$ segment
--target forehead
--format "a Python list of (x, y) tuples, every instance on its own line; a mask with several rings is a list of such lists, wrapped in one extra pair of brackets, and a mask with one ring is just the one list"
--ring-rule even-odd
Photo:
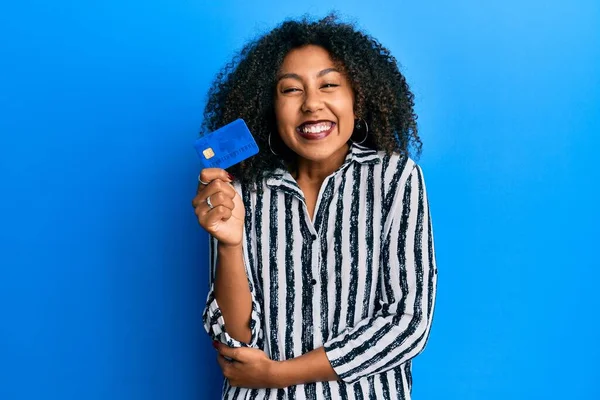
[(287, 53), (281, 66), (281, 73), (292, 72), (319, 70), (335, 67), (335, 64), (330, 55), (329, 52), (322, 47), (314, 45), (307, 45), (302, 47), (294, 49)]

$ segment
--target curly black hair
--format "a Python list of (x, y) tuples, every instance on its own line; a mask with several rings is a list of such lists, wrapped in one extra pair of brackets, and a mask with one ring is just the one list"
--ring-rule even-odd
[(271, 133), (273, 142), (279, 137), (276, 126), (274, 103), (277, 74), (287, 53), (293, 49), (308, 45), (317, 45), (327, 50), (335, 64), (348, 77), (355, 95), (355, 114), (367, 122), (370, 131), (364, 146), (390, 154), (394, 152), (409, 155), (409, 149), (414, 148), (419, 156), (422, 145), (417, 129), (417, 117), (414, 111), (414, 97), (394, 58), (387, 49), (372, 37), (356, 29), (353, 24), (340, 22), (335, 14), (330, 14), (317, 22), (307, 17), (297, 20), (287, 20), (265, 35), (247, 44), (218, 74), (208, 93), (208, 99), (200, 134), (205, 134), (239, 118), (244, 119), (258, 144), (259, 154), (231, 168), (230, 172), (243, 183), (255, 182), (276, 169), (294, 161), (294, 154), (286, 148), (281, 139), (277, 140), (277, 157), (270, 151), (268, 139)]

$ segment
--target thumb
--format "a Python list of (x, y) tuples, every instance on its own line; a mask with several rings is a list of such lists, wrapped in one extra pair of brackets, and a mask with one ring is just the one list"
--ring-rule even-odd
[(215, 344), (215, 348), (216, 348), (219, 354), (227, 358), (232, 359), (237, 361), (239, 357), (239, 349), (230, 347), (221, 343), (217, 343), (219, 344)]

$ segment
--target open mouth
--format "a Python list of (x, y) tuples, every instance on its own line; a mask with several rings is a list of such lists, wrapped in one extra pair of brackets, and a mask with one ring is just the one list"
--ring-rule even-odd
[(317, 121), (313, 122), (307, 122), (303, 124), (296, 128), (297, 133), (301, 136), (306, 139), (313, 140), (321, 139), (329, 135), (332, 131), (336, 125), (334, 122), (328, 121)]

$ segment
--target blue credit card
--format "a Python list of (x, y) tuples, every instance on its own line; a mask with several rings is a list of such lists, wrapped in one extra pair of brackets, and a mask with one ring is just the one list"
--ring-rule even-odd
[(201, 161), (201, 168), (219, 168), (226, 169), (258, 153), (259, 149), (254, 139), (245, 122), (241, 118), (234, 121), (196, 140), (194, 146), (198, 154)]

